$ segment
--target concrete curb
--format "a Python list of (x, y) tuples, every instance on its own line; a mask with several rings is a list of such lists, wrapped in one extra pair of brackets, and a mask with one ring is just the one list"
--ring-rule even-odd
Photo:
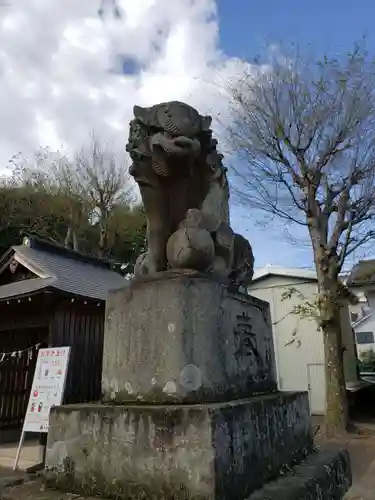
[(308, 457), (304, 462), (294, 468), (290, 473), (279, 479), (266, 485), (261, 489), (253, 493), (247, 500), (314, 500), (326, 498), (331, 500), (336, 499), (342, 499), (350, 487), (352, 481), (350, 467), (350, 460), (347, 451), (339, 448), (332, 447), (316, 452)]

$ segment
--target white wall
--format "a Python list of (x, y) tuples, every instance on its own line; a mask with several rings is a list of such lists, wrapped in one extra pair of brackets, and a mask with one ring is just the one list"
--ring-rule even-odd
[(371, 311), (372, 312), (374, 313), (375, 311), (375, 290), (368, 290), (366, 294), (368, 304)]
[[(375, 333), (375, 319), (372, 315), (368, 320), (363, 322), (356, 327), (354, 328), (355, 332), (355, 333), (360, 332), (371, 332)], [(363, 344), (357, 343), (357, 350), (359, 358), (361, 357), (361, 354), (372, 349), (375, 353), (375, 343), (369, 343)]]
[(356, 347), (355, 336), (351, 325), (350, 318), (350, 312), (348, 306), (343, 306), (340, 311), (340, 315), (343, 347), (345, 348), (344, 355), (344, 369), (346, 382), (355, 382), (358, 380), (357, 365), (357, 352)]
[[(365, 316), (369, 313), (369, 308), (365, 292), (363, 288), (359, 287), (354, 287), (349, 290), (357, 297), (358, 303), (356, 304), (348, 304), (350, 314), (351, 313), (355, 313), (359, 319)], [(344, 284), (347, 285), (347, 280), (350, 274), (351, 273), (342, 273), (340, 276)], [(356, 320), (351, 319), (351, 321), (353, 324)]]
[[(375, 291), (369, 291), (367, 295), (368, 304), (370, 309), (371, 315), (367, 318), (360, 322), (354, 327), (355, 333), (360, 332), (373, 332), (375, 335)], [(371, 349), (375, 351), (375, 343), (369, 344), (357, 344), (357, 348), (358, 356), (360, 357), (362, 353), (367, 351)]]
[[(324, 355), (323, 334), (317, 327), (316, 321), (312, 318), (301, 318), (291, 313), (294, 306), (301, 303), (301, 298), (295, 295), (290, 299), (282, 301), (282, 296), (284, 292), (293, 287), (300, 291), (307, 300), (314, 300), (317, 292), (317, 286), (316, 281), (290, 278), (291, 277), (269, 276), (252, 283), (249, 288), (249, 293), (270, 303), (273, 328), (276, 365), (279, 388), (284, 391), (295, 390), (308, 391), (312, 373), (317, 373), (319, 368), (321, 374), (320, 379), (324, 379)], [(350, 324), (348, 308), (344, 307), (341, 312), (343, 340), (346, 350), (344, 356), (346, 381), (353, 381), (357, 380), (354, 340)], [(324, 386), (323, 382), (319, 403), (316, 396), (309, 404), (315, 403), (318, 409), (311, 407), (312, 413), (321, 413), (321, 408), (325, 401)]]
[(282, 302), (282, 294), (291, 287), (295, 287), (307, 297), (311, 297), (316, 291), (316, 283), (309, 281), (304, 283), (297, 279), (271, 276), (250, 284), (249, 293), (270, 303), (273, 332), (276, 365), (279, 389), (285, 391), (308, 391), (308, 363), (322, 364), (324, 359), (322, 335), (317, 329), (314, 319), (302, 319), (296, 315), (290, 314), (293, 307), (301, 302), (296, 296)]
[[(354, 329), (355, 333), (362, 332), (371, 332), (375, 334), (375, 290), (369, 290), (366, 292), (367, 300), (368, 310), (370, 314), (361, 321), (354, 325)], [(363, 353), (372, 349), (375, 353), (375, 343), (363, 344), (357, 344), (357, 349), (359, 359)]]
[[(357, 320), (361, 319), (361, 318), (366, 316), (370, 312), (370, 308), (369, 307), (366, 299), (361, 297), (357, 297), (359, 298), (359, 302), (356, 304), (350, 304), (349, 307), (349, 311), (357, 315)], [(351, 321), (355, 323), (356, 320)]]

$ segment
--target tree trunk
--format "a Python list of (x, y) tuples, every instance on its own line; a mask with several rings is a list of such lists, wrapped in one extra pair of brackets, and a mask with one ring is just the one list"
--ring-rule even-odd
[(101, 215), (99, 223), (100, 234), (99, 235), (99, 250), (98, 254), (100, 258), (104, 258), (107, 256), (108, 250), (108, 215), (107, 210), (106, 210), (102, 208), (99, 210), (101, 211)]
[(64, 242), (64, 246), (67, 248), (71, 248), (72, 232), (72, 227), (70, 224), (69, 227), (68, 227)]
[(73, 223), (71, 223), (68, 228), (65, 238), (64, 243), (65, 248), (70, 248), (78, 252), (80, 251), (78, 237), (77, 239), (77, 234), (76, 229), (73, 225)]
[(326, 394), (326, 408), (325, 425), (327, 437), (331, 437), (344, 434), (347, 430), (349, 422), (347, 397), (343, 362), (342, 347), (338, 339), (337, 329), (341, 326), (328, 326), (323, 327), (324, 344), (325, 366)]
[(78, 252), (80, 251), (79, 242), (78, 237), (77, 239), (77, 234), (76, 229), (73, 229), (72, 239), (73, 241), (73, 247), (74, 251)]
[(107, 236), (106, 229), (100, 224), (99, 246), (98, 255), (101, 258), (105, 258), (106, 254), (107, 246), (106, 241), (107, 243)]
[(314, 253), (314, 258), (318, 281), (319, 299), (318, 303), (319, 315), (319, 325), (323, 332), (324, 346), (325, 379), (326, 399), (325, 428), (327, 437), (344, 434), (348, 431), (349, 422), (348, 405), (344, 370), (342, 336), (341, 330), (340, 311), (341, 299), (339, 291), (339, 268), (336, 255), (326, 251), (326, 238), (317, 217), (308, 221), (310, 235)]
[(321, 293), (321, 327), (323, 331), (325, 364), (326, 398), (325, 428), (328, 438), (345, 434), (348, 428), (349, 420), (346, 386), (344, 370), (342, 340), (341, 327), (339, 309), (339, 299), (335, 289), (329, 293)]

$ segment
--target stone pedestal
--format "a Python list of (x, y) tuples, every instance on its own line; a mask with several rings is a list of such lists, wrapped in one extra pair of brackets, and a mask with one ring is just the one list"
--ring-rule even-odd
[(281, 393), (276, 391), (271, 322), (267, 303), (232, 291), (223, 285), (196, 273), (163, 273), (151, 279), (137, 279), (121, 290), (113, 292), (108, 299), (103, 362), (103, 400), (102, 404), (62, 406), (51, 410), (46, 460), (47, 480), (53, 487), (121, 499), (187, 500), (272, 499), (308, 500), (342, 498), (351, 482), (348, 454), (335, 451), (316, 453), (313, 449), (307, 393)]
[(265, 396), (219, 404), (162, 406), (158, 405), (136, 406), (74, 405), (52, 410), (47, 463), (49, 481), (56, 486), (78, 491), (104, 494), (118, 498), (164, 498), (162, 492), (168, 492), (168, 498), (192, 498), (213, 499), (244, 498), (291, 464), (300, 462), (312, 449), (312, 440), (309, 423), (309, 408), (306, 394), (288, 393)]
[(135, 280), (127, 287), (108, 294), (104, 346), (102, 386), (103, 400), (121, 403), (138, 401), (164, 403), (178, 402), (192, 403), (225, 401), (277, 390), (271, 323), (268, 303), (255, 298), (232, 292), (225, 286), (197, 273), (183, 273), (165, 272), (152, 278)]

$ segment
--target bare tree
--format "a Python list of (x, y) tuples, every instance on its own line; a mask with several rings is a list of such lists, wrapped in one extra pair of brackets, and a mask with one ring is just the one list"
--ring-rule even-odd
[(83, 220), (88, 217), (89, 208), (85, 194), (78, 183), (75, 173), (74, 167), (68, 157), (64, 153), (52, 151), (47, 147), (38, 149), (31, 158), (29, 158), (20, 153), (11, 159), (10, 164), (12, 167), (12, 176), (7, 184), (16, 187), (30, 188), (32, 192), (44, 193), (50, 201), (53, 199), (55, 209), (62, 214), (66, 223), (67, 229), (64, 241), (65, 246), (79, 250), (77, 232)]
[(31, 159), (20, 154), (12, 159), (13, 171), (12, 181), (15, 186), (29, 186), (38, 191), (43, 192), (53, 197), (55, 205), (60, 205), (60, 210), (65, 216), (67, 223), (67, 230), (64, 242), (65, 246), (75, 248), (73, 249), (79, 251), (79, 243), (77, 235), (78, 230), (81, 225), (83, 220), (87, 219), (90, 208), (85, 191), (79, 182), (76, 172), (75, 164), (71, 162), (67, 155), (59, 151), (55, 152), (50, 150), (48, 147), (38, 149)]
[(323, 332), (324, 342), (326, 385), (326, 428), (328, 434), (345, 432), (348, 424), (348, 416), (339, 312), (343, 288), (340, 283), (339, 275), (346, 258), (356, 250), (370, 242), (375, 234), (375, 65), (368, 53), (356, 45), (353, 51), (338, 59), (324, 58), (321, 62), (302, 56), (296, 50), (282, 59), (275, 57), (269, 66), (260, 68), (258, 72), (245, 73), (235, 84), (230, 85), (232, 124), (227, 131), (227, 139), (236, 159), (234, 163), (235, 181), (240, 200), (256, 211), (260, 210), (271, 216), (305, 228), (311, 243), (317, 275), (319, 294), (319, 325)]
[(66, 154), (59, 151), (55, 152), (47, 148), (42, 148), (37, 151), (31, 160), (20, 155), (13, 159), (13, 182), (17, 185), (30, 185), (51, 195), (55, 195), (55, 203), (63, 203), (68, 223), (68, 227), (65, 239), (65, 246), (79, 250), (79, 230), (86, 225), (89, 219), (92, 226), (97, 224), (99, 228), (98, 255), (104, 257), (108, 253), (109, 223), (110, 214), (117, 205), (129, 205), (132, 200), (133, 188), (126, 166), (125, 157), (116, 156), (104, 142), (97, 139), (93, 133), (89, 145), (81, 149), (72, 159)]
[(82, 149), (76, 156), (76, 172), (78, 184), (87, 195), (94, 212), (97, 217), (100, 230), (99, 251), (100, 256), (105, 256), (108, 250), (108, 225), (110, 213), (117, 205), (129, 204), (132, 200), (133, 188), (126, 166), (125, 159), (119, 159), (108, 147), (105, 143), (102, 143), (92, 134), (90, 147)]

